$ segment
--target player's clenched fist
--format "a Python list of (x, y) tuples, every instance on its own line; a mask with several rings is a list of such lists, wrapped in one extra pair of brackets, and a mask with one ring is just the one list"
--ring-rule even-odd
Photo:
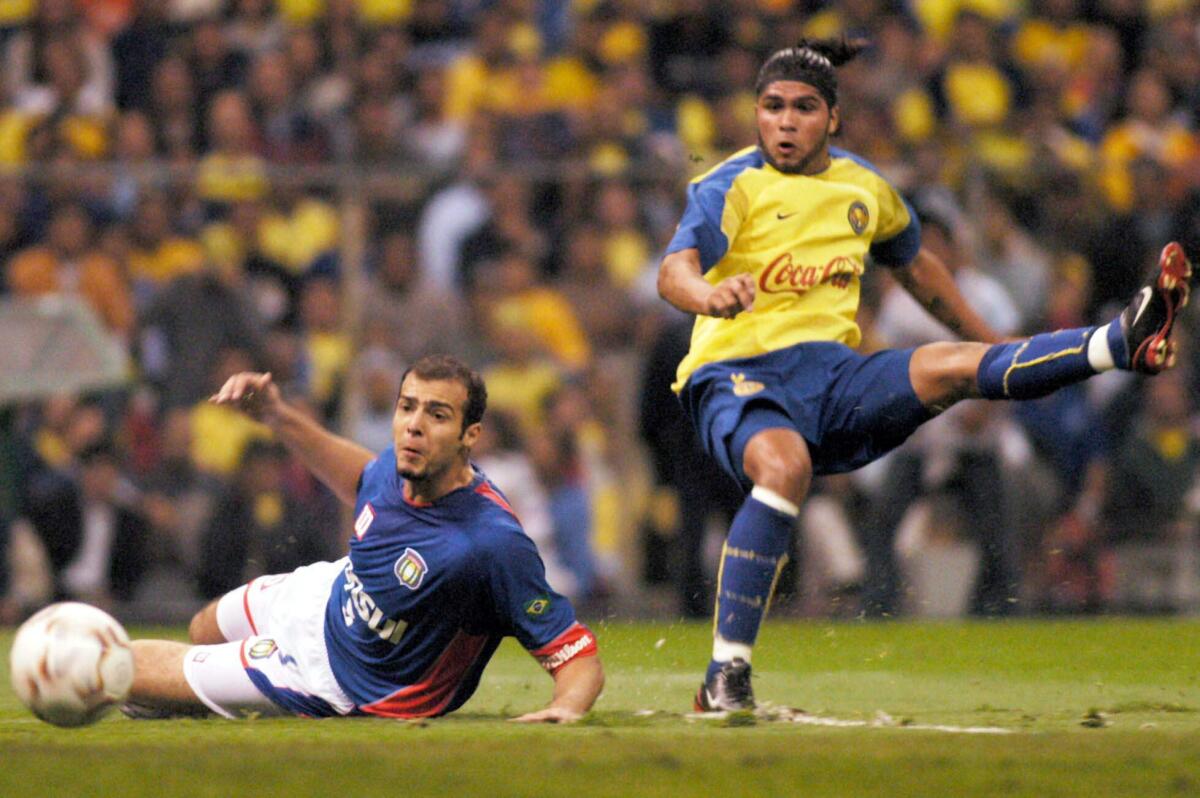
[(256, 420), (269, 422), (282, 404), (281, 394), (270, 373), (242, 372), (229, 377), (220, 390), (209, 399), (217, 405), (232, 404)]
[(755, 284), (752, 275), (743, 273), (726, 278), (716, 285), (707, 297), (703, 313), (707, 315), (725, 318), (732, 318), (742, 311), (752, 309), (755, 293)]

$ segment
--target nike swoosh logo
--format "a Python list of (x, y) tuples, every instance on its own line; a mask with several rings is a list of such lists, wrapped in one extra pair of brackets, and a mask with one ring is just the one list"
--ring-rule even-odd
[(784, 220), (788, 218), (797, 214), (799, 212), (793, 212), (786, 214), (777, 212), (777, 220)]
[(1141, 299), (1139, 307), (1129, 325), (1131, 329), (1136, 325), (1142, 315), (1148, 307), (1152, 298), (1152, 293), (1153, 289), (1148, 286), (1144, 286), (1141, 292)]

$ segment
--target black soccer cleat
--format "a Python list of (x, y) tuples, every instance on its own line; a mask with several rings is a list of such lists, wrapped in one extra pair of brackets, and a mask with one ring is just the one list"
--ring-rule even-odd
[(1188, 302), (1190, 290), (1189, 282), (1192, 276), (1192, 268), (1180, 244), (1171, 241), (1162, 251), (1153, 279), (1138, 292), (1120, 316), (1121, 331), (1128, 360), (1122, 367), (1139, 373), (1158, 374), (1174, 365), (1175, 347), (1170, 337), (1180, 311)]
[(732, 711), (754, 710), (755, 703), (751, 681), (751, 665), (741, 658), (735, 658), (731, 661), (723, 664), (718, 672), (700, 687), (694, 701), (694, 711), (701, 712)]

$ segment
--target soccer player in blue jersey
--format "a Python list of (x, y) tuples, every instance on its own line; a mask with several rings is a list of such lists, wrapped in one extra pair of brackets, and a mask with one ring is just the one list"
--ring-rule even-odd
[[(1114, 367), (1153, 374), (1173, 364), (1172, 327), (1188, 296), (1191, 268), (1179, 244), (1167, 244), (1152, 278), (1117, 319), (1104, 326), (1061, 331), (1005, 342), (965, 303), (943, 263), (921, 247), (919, 226), (911, 207), (870, 163), (829, 143), (839, 126), (836, 69), (863, 49), (859, 43), (807, 40), (769, 56), (756, 81), (758, 145), (738, 152), (689, 184), (685, 211), (659, 269), (660, 296), (679, 309), (696, 315), (689, 352), (679, 364), (675, 388), (706, 449), (749, 492), (730, 529), (719, 568), (712, 659), (694, 702), (698, 711), (746, 709), (755, 706), (750, 680), (752, 648), (781, 569), (792, 528), (813, 476), (854, 470), (891, 450), (938, 412), (965, 398), (1030, 399)], [(861, 277), (868, 261), (889, 271), (932, 315), (963, 339), (864, 356), (853, 351), (862, 337), (856, 319)]]
[(249, 713), (316, 716), (369, 715), (402, 718), (439, 716), (457, 709), (473, 695), (485, 666), (503, 637), (514, 635), (554, 678), (553, 696), (548, 706), (515, 719), (527, 722), (572, 722), (588, 711), (604, 686), (594, 633), (577, 621), (571, 604), (547, 585), (542, 561), (501, 492), (468, 460), (486, 407), (486, 388), (479, 376), (453, 357), (435, 356), (421, 359), (404, 374), (393, 420), (394, 445), (377, 455), (322, 428), (305, 413), (285, 402), (269, 374), (243, 373), (231, 377), (211, 401), (239, 408), (267, 425), (356, 514), (348, 555), (334, 562), (317, 563), (286, 574), (258, 578), (216, 600), (194, 616), (188, 633), (194, 645), (155, 640), (135, 640), (135, 682), (126, 713), (136, 717), (199, 712), (235, 718)]

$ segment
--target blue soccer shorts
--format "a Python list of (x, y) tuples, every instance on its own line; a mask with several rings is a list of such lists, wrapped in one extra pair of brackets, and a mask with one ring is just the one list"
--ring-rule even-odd
[(763, 429), (786, 427), (797, 431), (808, 443), (815, 475), (848, 472), (874, 461), (904, 441), (933, 414), (916, 398), (908, 371), (913, 349), (886, 350), (866, 356), (836, 342), (809, 342), (757, 356), (709, 363), (691, 374), (679, 397), (707, 452), (744, 487), (751, 485), (742, 468), (744, 448), (752, 436)]

